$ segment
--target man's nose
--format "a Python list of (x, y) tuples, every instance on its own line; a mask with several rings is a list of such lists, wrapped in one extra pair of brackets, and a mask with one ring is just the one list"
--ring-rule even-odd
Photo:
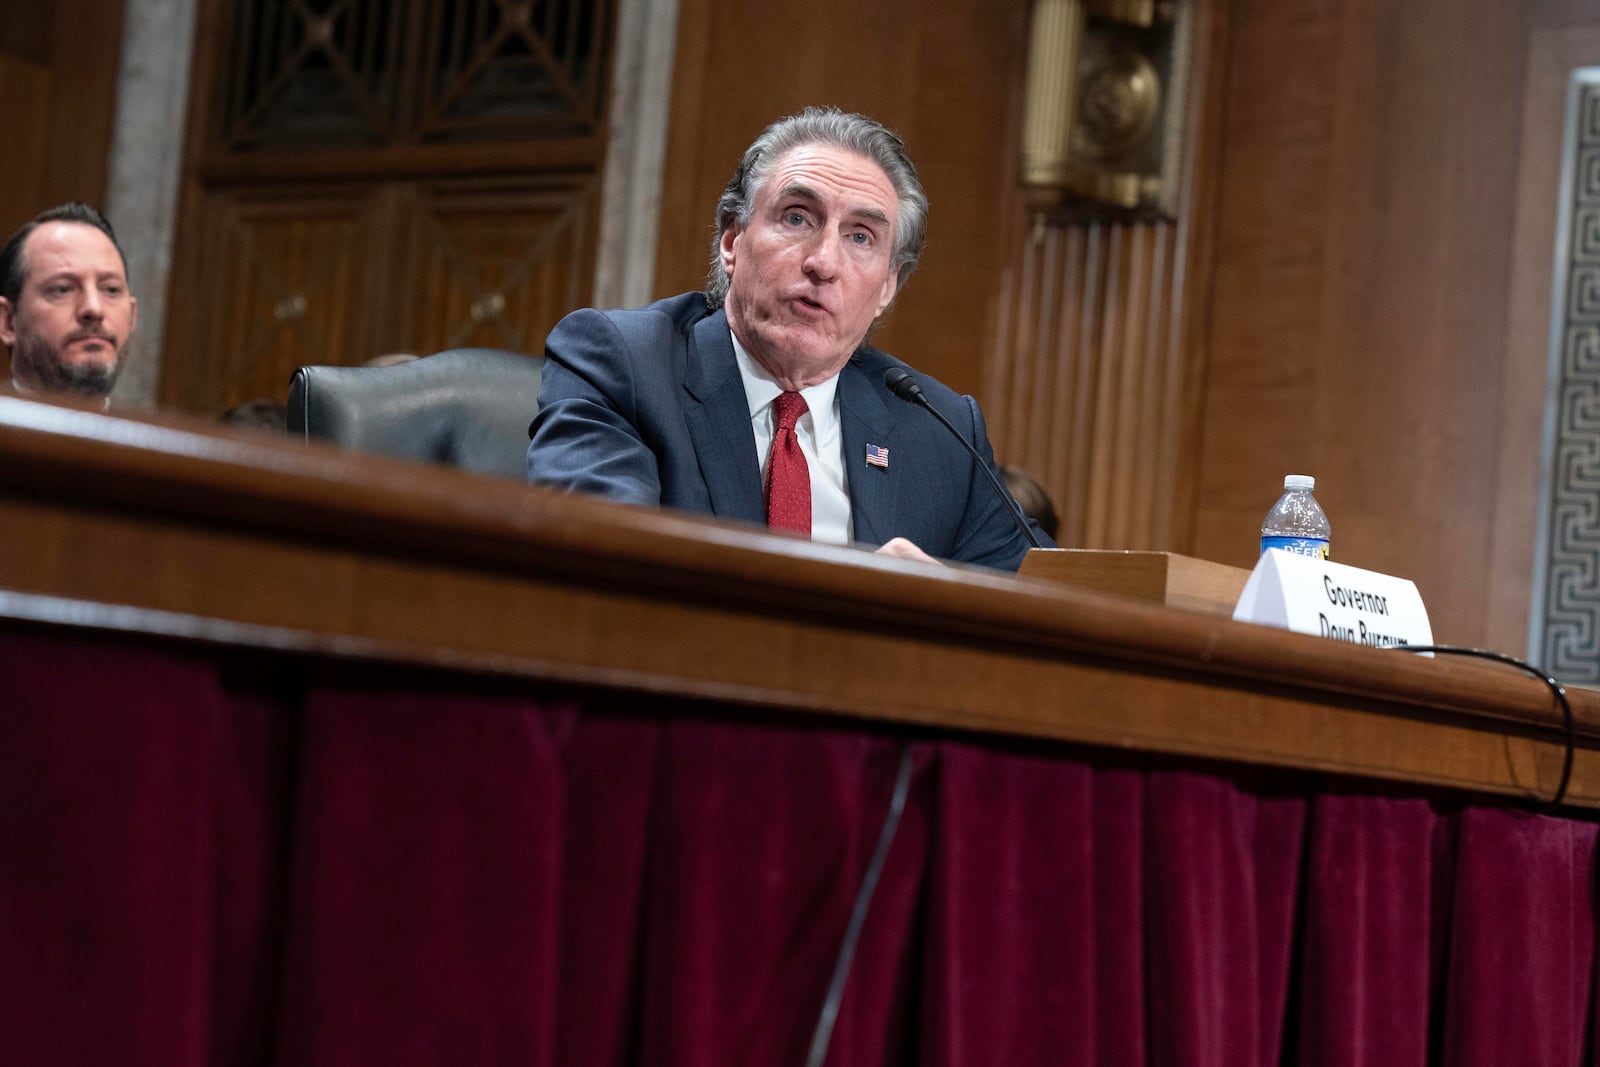
[(105, 311), (104, 298), (97, 286), (87, 286), (78, 308), (78, 318), (87, 321), (97, 321), (104, 318)]
[(824, 231), (815, 236), (808, 251), (805, 263), (806, 272), (820, 279), (830, 279), (836, 274), (840, 254), (839, 235)]

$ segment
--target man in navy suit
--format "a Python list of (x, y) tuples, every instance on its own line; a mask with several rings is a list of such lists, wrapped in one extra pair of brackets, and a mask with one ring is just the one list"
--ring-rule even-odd
[[(870, 118), (812, 107), (772, 125), (748, 148), (720, 200), (708, 291), (674, 297), (635, 311), (579, 311), (564, 319), (547, 339), (544, 377), (528, 458), (530, 481), (636, 503), (663, 506), (800, 531), (816, 540), (867, 545), (907, 559), (935, 557), (1015, 570), (1030, 545), (1006, 511), (1014, 502), (996, 492), (976, 462), (932, 415), (895, 396), (884, 383), (885, 370), (906, 365), (863, 342), (918, 262), (924, 240), (928, 202), (900, 138)], [(977, 403), (912, 370), (927, 397), (994, 468), (992, 451)]]

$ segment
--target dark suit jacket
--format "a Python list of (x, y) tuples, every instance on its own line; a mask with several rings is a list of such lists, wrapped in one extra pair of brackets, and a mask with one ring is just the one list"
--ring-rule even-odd
[[(764, 525), (763, 486), (749, 412), (725, 314), (708, 310), (701, 293), (690, 293), (635, 310), (574, 312), (559, 323), (546, 342), (546, 366), (527, 460), (530, 481), (629, 502), (663, 506)], [(1010, 500), (998, 496), (971, 457), (930, 414), (891, 394), (881, 379), (886, 369), (904, 364), (864, 344), (840, 372), (838, 393), (846, 474), (855, 540), (874, 547), (901, 535), (936, 557), (1015, 570), (1030, 545), (1003, 510)], [(994, 459), (977, 403), (913, 371), (932, 403), (973, 443), (992, 469)], [(887, 469), (864, 461), (869, 443), (889, 449)]]

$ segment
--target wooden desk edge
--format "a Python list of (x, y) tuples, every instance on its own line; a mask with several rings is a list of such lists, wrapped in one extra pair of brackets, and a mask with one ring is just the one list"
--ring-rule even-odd
[[(1520, 676), (1360, 649), (970, 569), (931, 568), (689, 519), (291, 443), (212, 435), (173, 420), (127, 420), (81, 412), (19, 411), (0, 397), (0, 503), (8, 520), (52, 532), (0, 555), (0, 613), (16, 620), (405, 661), (688, 695), (885, 721), (1044, 737), (1421, 781), (1528, 796), (1549, 792), (1562, 749), (1544, 686)], [(1584, 740), (1572, 790), (1576, 802), (1600, 804), (1600, 765), (1589, 748), (1600, 735), (1600, 706), (1590, 693), (1574, 695)], [(242, 590), (209, 586), (196, 576), (242, 561), (260, 570), (262, 581)], [(426, 593), (438, 614), (393, 609), (396, 582)], [(52, 545), (66, 536), (94, 546), (103, 566), (64, 559)], [(741, 654), (757, 636), (778, 651), (758, 677)], [(460, 603), (485, 600), (485, 622), (458, 619)], [(129, 551), (161, 559), (160, 568), (126, 567)], [(626, 626), (640, 626), (638, 642), (615, 640)]]

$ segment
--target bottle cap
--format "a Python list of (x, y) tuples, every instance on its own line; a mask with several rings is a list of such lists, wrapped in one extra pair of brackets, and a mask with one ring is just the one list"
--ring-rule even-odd
[(1291, 474), (1285, 477), (1284, 484), (1284, 490), (1299, 489), (1314, 490), (1315, 482), (1314, 476)]

